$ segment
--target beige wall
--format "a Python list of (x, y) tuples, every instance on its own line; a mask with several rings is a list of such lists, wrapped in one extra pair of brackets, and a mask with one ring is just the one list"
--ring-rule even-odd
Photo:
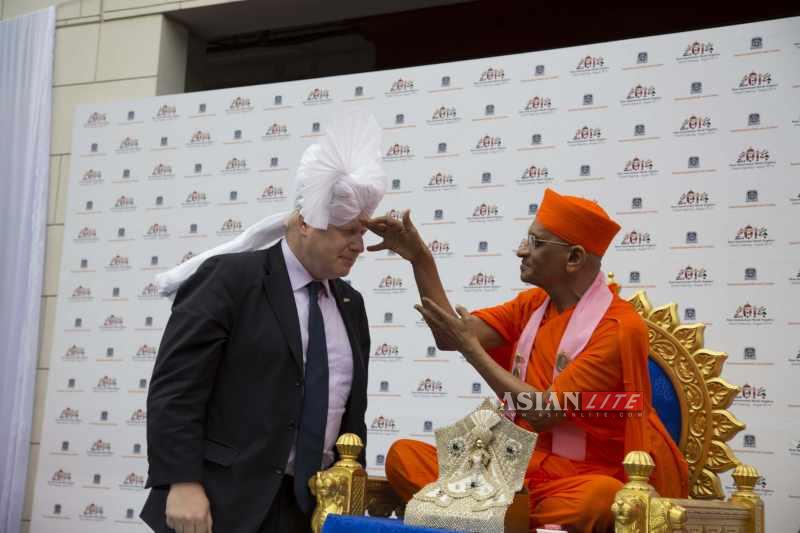
[[(176, 10), (228, 2), (233, 0), (75, 0), (58, 8), (57, 17), (50, 168), (50, 187), (47, 226), (46, 270), (42, 296), (42, 309), (33, 424), (26, 496), (22, 519), (22, 533), (29, 531), (35, 479), (49, 371), (64, 226), (66, 197), (69, 179), (72, 115), (75, 104), (143, 98), (150, 96), (183, 92), (185, 75), (188, 34), (187, 30), (163, 15)], [(0, 19), (9, 19), (53, 4), (55, 0), (0, 0)]]

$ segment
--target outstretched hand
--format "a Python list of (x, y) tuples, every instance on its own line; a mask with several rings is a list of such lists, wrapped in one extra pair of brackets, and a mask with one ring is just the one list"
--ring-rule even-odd
[(474, 322), (480, 320), (469, 313), (467, 309), (459, 305), (455, 306), (458, 317), (444, 309), (429, 298), (423, 296), (421, 305), (416, 303), (415, 308), (421, 314), (428, 325), (433, 330), (438, 342), (462, 353), (468, 361), (471, 361), (474, 355), (482, 350)]
[(412, 222), (410, 216), (410, 210), (405, 210), (400, 221), (389, 215), (373, 218), (367, 222), (368, 229), (383, 239), (380, 243), (366, 247), (368, 251), (373, 252), (387, 249), (393, 251), (408, 261), (414, 261), (427, 251), (427, 247)]

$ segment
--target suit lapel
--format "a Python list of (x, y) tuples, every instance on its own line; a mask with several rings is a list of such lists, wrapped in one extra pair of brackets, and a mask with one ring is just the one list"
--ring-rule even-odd
[(301, 372), (303, 372), (302, 345), (299, 322), (294, 298), (285, 263), (280, 242), (268, 249), (263, 285), (266, 296), (279, 323), (292, 355)]
[(339, 286), (340, 280), (330, 280), (330, 286), (338, 308), (346, 329), (352, 352), (354, 373), (353, 379), (354, 383), (363, 373), (362, 363), (363, 359), (363, 354), (361, 354), (361, 348), (358, 337), (355, 334), (355, 327), (353, 315), (354, 305), (350, 299), (341, 295), (341, 290)]

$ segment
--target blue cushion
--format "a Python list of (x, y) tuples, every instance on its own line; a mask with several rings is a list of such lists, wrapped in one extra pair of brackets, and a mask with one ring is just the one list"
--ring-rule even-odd
[(655, 360), (651, 356), (648, 363), (649, 374), (652, 391), (652, 398), (654, 407), (660, 419), (666, 428), (676, 445), (679, 445), (681, 436), (681, 414), (680, 401), (678, 396), (669, 377)]
[(413, 526), (406, 526), (401, 520), (358, 516), (329, 515), (326, 520), (322, 530), (323, 533), (341, 533), (345, 532), (350, 533), (356, 532), (405, 533), (446, 533), (452, 530), (447, 530)]

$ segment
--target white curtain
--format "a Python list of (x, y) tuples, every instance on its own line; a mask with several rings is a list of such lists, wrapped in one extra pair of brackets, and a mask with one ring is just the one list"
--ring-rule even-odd
[(46, 233), (53, 64), (55, 29), (55, 8), (51, 8), (0, 23), (0, 165), (0, 305), (0, 446), (0, 532), (16, 532), (20, 530), (29, 453), (34, 395)]

